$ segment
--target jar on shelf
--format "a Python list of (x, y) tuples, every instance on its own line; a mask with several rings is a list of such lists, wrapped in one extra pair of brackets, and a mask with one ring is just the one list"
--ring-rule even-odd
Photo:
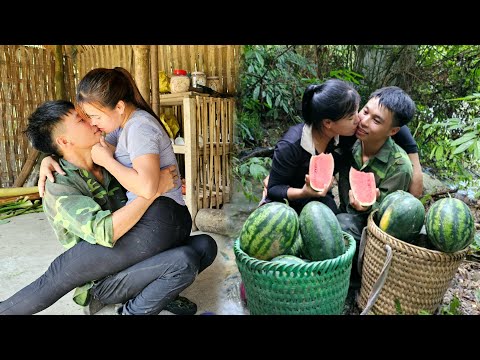
[(210, 76), (208, 77), (207, 78), (207, 86), (213, 90), (220, 93), (224, 91), (223, 90), (221, 86), (221, 82), (219, 77), (217, 76)]
[(170, 80), (170, 92), (173, 93), (187, 92), (189, 90), (190, 84), (190, 79), (187, 75), (187, 71), (182, 69), (175, 69)]
[(207, 78), (205, 73), (203, 72), (196, 71), (191, 73), (192, 81), (192, 87), (196, 88), (200, 86), (197, 85), (199, 85), (207, 86)]

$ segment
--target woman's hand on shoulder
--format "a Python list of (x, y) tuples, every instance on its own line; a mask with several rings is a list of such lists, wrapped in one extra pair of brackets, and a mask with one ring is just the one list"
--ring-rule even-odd
[(55, 171), (62, 175), (67, 175), (62, 169), (57, 161), (51, 156), (46, 156), (41, 162), (40, 167), (38, 184), (39, 195), (43, 198), (45, 192), (45, 188), (47, 177), (51, 182), (55, 182), (54, 173)]

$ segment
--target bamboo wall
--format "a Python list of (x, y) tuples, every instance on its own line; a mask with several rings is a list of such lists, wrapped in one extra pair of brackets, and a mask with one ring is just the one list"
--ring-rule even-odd
[(32, 149), (29, 145), (28, 140), (22, 132), (26, 128), (29, 114), (41, 103), (55, 98), (54, 80), (55, 68), (54, 54), (44, 49), (10, 45), (0, 45), (0, 187), (12, 187), (16, 176), (18, 176)]
[(76, 56), (75, 61), (78, 71), (76, 75), (75, 86), (81, 78), (89, 71), (95, 68), (102, 67), (107, 68), (122, 67), (128, 70), (133, 76), (133, 51), (131, 45), (99, 45), (97, 46), (92, 46), (88, 47), (88, 50), (82, 52)]

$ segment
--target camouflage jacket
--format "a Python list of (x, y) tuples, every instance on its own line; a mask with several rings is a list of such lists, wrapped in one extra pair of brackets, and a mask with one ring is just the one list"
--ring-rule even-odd
[[(68, 249), (83, 240), (93, 244), (109, 247), (113, 247), (113, 232), (112, 213), (126, 204), (127, 199), (123, 188), (116, 179), (103, 169), (103, 184), (97, 181), (93, 174), (72, 164), (61, 158), (59, 162), (66, 175), (56, 174), (54, 183), (47, 181), (45, 194), (43, 200), (43, 208), (48, 220), (61, 244)], [(94, 284), (90, 283), (81, 288), (78, 288), (74, 296), (74, 300), (81, 305), (88, 300), (86, 291)]]
[(347, 153), (343, 159), (342, 164), (339, 168), (339, 180), (338, 184), (340, 203), (340, 212), (356, 213), (357, 211), (349, 205), (349, 192), (350, 188), (349, 177), (350, 166), (362, 171), (374, 173), (376, 185), (380, 192), (380, 196), (375, 204), (365, 213), (369, 213), (378, 207), (380, 203), (386, 195), (397, 190), (401, 190), (408, 191), (413, 173), (413, 168), (410, 160), (406, 152), (389, 137), (383, 146), (376, 155), (363, 164), (362, 157), (362, 148), (360, 140), (357, 140), (353, 146), (351, 153)]

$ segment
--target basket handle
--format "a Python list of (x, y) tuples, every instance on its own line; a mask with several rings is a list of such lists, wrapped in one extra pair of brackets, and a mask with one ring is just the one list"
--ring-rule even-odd
[(363, 258), (366, 243), (367, 235), (367, 227), (364, 227), (362, 231), (360, 242), (359, 251), (357, 262), (357, 270), (360, 277), (362, 276)]
[[(373, 286), (366, 305), (364, 309), (360, 315), (366, 315), (375, 303), (381, 291), (386, 280), (393, 255), (393, 252), (390, 245), (386, 244), (385, 246), (387, 253), (386, 260), (377, 280)], [(363, 231), (362, 233), (362, 241), (363, 239)], [(366, 227), (364, 230), (365, 231)], [(360, 258), (360, 253), (359, 256)], [(360, 259), (359, 262), (360, 264)]]

